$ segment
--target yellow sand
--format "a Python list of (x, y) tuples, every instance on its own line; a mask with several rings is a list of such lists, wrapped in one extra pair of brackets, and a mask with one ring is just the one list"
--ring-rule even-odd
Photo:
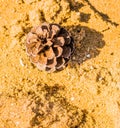
[[(120, 0), (45, 0), (0, 0), (0, 128), (120, 128), (120, 24)], [(29, 58), (26, 54), (25, 45), (26, 36), (32, 27), (40, 24), (44, 22), (53, 23), (57, 23), (66, 28), (72, 35), (75, 41), (75, 51), (67, 68), (60, 72), (48, 74), (47, 72), (38, 70), (35, 66), (31, 64)]]

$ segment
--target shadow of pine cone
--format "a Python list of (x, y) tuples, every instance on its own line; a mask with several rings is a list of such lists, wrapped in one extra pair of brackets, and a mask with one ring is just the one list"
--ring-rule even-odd
[(75, 41), (74, 45), (75, 49), (73, 54), (71, 58), (71, 67), (73, 67), (77, 64), (79, 65), (88, 60), (96, 57), (100, 54), (101, 50), (105, 45), (105, 42), (103, 37), (104, 37), (102, 33), (97, 31), (94, 29), (84, 26), (76, 25), (78, 26), (68, 26), (67, 29), (71, 34), (74, 38), (74, 43)]
[(45, 70), (49, 72), (59, 71), (65, 68), (70, 58), (73, 51), (73, 39), (67, 31), (63, 28), (56, 24), (50, 24), (44, 23), (40, 26), (39, 26), (32, 28), (30, 32), (28, 33), (27, 38), (26, 45), (26, 49), (27, 53), (30, 58), (31, 62), (36, 65), (38, 69), (43, 70)]

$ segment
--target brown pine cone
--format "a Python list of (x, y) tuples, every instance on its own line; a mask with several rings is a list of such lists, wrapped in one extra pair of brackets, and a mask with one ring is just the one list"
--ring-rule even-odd
[(30, 55), (30, 58), (31, 62), (35, 64), (40, 70), (45, 70), (49, 72), (52, 72), (64, 69), (64, 68), (67, 64), (73, 51), (73, 39), (67, 31), (63, 28), (56, 24), (49, 24), (45, 23), (40, 26), (39, 26), (32, 28), (30, 32), (28, 33), (27, 37), (26, 46), (26, 50), (29, 57)]

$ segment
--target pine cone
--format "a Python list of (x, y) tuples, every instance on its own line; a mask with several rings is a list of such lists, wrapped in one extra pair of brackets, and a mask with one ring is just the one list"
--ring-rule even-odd
[(73, 51), (73, 39), (67, 31), (63, 28), (56, 24), (49, 24), (45, 23), (40, 26), (35, 27), (31, 29), (31, 30), (28, 34), (26, 44), (26, 50), (29, 57), (30, 55), (30, 58), (31, 62), (37, 66), (40, 70), (45, 70), (49, 72), (52, 72), (64, 69), (64, 68), (67, 64)]

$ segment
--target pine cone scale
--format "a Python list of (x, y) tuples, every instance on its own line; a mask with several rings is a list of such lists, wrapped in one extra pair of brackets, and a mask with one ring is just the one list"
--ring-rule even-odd
[(58, 69), (64, 66), (65, 62), (65, 61), (62, 57), (58, 57), (60, 58), (57, 58), (57, 63), (56, 68)]
[(69, 59), (69, 58), (71, 54), (71, 48), (66, 46), (64, 48), (63, 46), (63, 51), (62, 56), (65, 58)]
[(37, 56), (33, 57), (31, 57), (31, 61), (34, 63), (37, 63), (38, 62), (40, 57), (39, 56), (38, 54)]
[(47, 64), (47, 56), (46, 58), (42, 52), (39, 56), (38, 64), (39, 63), (45, 65)]
[(45, 51), (45, 54), (48, 59), (53, 59), (51, 58), (55, 57), (54, 51), (53, 50), (51, 46), (49, 49)]
[(56, 57), (60, 57), (61, 56), (63, 51), (62, 47), (58, 46), (54, 46), (56, 47), (53, 47), (54, 52)]
[(56, 58), (54, 58), (52, 59), (47, 61), (47, 67), (50, 68), (54, 68), (55, 67), (57, 63)]

